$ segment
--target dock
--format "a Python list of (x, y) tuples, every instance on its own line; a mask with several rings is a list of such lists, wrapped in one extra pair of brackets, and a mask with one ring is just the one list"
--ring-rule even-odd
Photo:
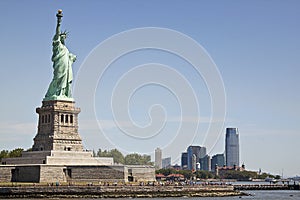
[(299, 184), (290, 184), (292, 185), (284, 184), (269, 184), (271, 185), (265, 184), (242, 184), (240, 185), (234, 185), (234, 189), (239, 191), (242, 190), (299, 190)]

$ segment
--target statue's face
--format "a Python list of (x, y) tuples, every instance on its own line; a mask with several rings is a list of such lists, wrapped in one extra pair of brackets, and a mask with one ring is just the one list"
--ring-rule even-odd
[(63, 44), (65, 43), (66, 35), (62, 34), (61, 36), (60, 34), (60, 39)]

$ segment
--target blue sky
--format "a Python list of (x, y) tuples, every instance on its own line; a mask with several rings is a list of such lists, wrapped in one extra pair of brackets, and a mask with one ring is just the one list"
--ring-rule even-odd
[[(300, 175), (300, 161), (296, 149), (300, 143), (300, 117), (300, 86), (299, 82), (300, 68), (300, 2), (296, 0), (278, 1), (161, 1), (130, 1), (21, 1), (0, 1), (0, 36), (1, 48), (0, 58), (1, 62), (0, 85), (1, 99), (0, 110), (0, 149), (29, 148), (36, 133), (37, 117), (35, 110), (41, 103), (52, 77), (51, 44), (56, 22), (55, 15), (58, 9), (63, 9), (62, 30), (67, 29), (70, 33), (66, 43), (70, 51), (78, 56), (73, 66), (75, 81), (79, 79), (84, 67), (84, 63), (93, 50), (101, 43), (116, 34), (136, 28), (155, 27), (170, 29), (181, 33), (191, 38), (203, 47), (217, 66), (224, 85), (226, 97), (226, 114), (223, 130), (214, 147), (208, 148), (210, 155), (223, 152), (225, 128), (231, 126), (239, 128), (241, 160), (248, 169), (265, 171), (288, 176)], [(205, 134), (210, 123), (209, 119), (212, 115), (210, 93), (204, 80), (192, 67), (190, 63), (172, 53), (155, 49), (145, 49), (124, 54), (112, 64), (97, 84), (95, 92), (87, 87), (85, 92), (93, 92), (95, 99), (95, 110), (88, 110), (90, 106), (78, 90), (74, 93), (77, 106), (81, 108), (80, 121), (80, 132), (86, 149), (120, 148), (124, 153), (134, 152), (149, 153), (158, 146), (163, 147), (163, 157), (172, 156), (173, 163), (180, 163), (179, 155), (190, 144), (204, 145)], [(141, 88), (131, 95), (130, 99), (124, 99), (124, 106), (130, 110), (130, 117), (137, 126), (143, 127), (152, 122), (148, 112), (151, 106), (161, 104), (152, 110), (154, 118), (163, 121), (166, 117), (167, 121), (157, 138), (132, 140), (120, 131), (115, 125), (111, 111), (111, 99), (114, 88), (122, 76), (135, 67), (149, 63), (158, 63), (165, 65), (179, 73), (188, 81), (195, 94), (201, 114), (183, 116), (183, 124), (189, 123), (189, 128), (195, 126), (195, 118), (200, 120), (199, 128), (193, 140), (168, 150), (174, 138), (174, 134), (180, 125), (180, 102), (168, 87), (152, 84)], [(153, 77), (151, 73), (132, 78), (141, 80)], [(130, 129), (132, 124), (123, 119), (123, 126)], [(172, 82), (177, 82), (176, 76), (164, 77)], [(101, 121), (104, 130), (95, 125), (95, 121)], [(115, 51), (113, 47), (107, 51)]]

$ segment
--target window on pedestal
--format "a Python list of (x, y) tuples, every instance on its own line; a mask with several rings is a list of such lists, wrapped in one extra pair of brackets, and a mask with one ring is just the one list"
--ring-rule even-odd
[(48, 114), (48, 123), (52, 122), (51, 121), (50, 118), (50, 114)]
[(64, 121), (64, 116), (65, 115), (61, 114), (61, 123), (65, 122)]
[(71, 151), (71, 147), (69, 146), (67, 146), (63, 148), (65, 149), (63, 150), (67, 151)]
[(73, 123), (73, 115), (70, 115), (70, 123)]
[(70, 178), (72, 178), (72, 173), (71, 169), (67, 169), (67, 176)]
[(67, 115), (65, 115), (65, 123), (68, 123), (69, 119), (69, 116)]

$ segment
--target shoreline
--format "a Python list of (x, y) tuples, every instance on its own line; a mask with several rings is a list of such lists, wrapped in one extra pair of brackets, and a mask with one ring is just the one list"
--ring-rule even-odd
[(15, 198), (59, 198), (63, 197), (68, 198), (137, 198), (171, 197), (213, 197), (236, 196), (243, 196), (247, 194), (239, 191), (234, 190), (234, 187), (230, 186), (13, 186), (11, 187), (0, 187), (0, 199)]

